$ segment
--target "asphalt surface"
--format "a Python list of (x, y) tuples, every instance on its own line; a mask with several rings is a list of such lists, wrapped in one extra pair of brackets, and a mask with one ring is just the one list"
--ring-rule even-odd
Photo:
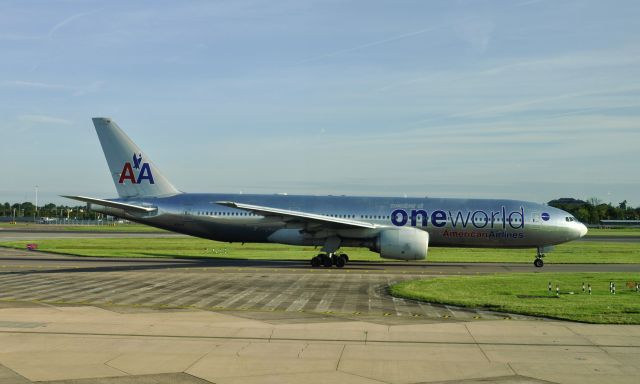
[(488, 265), (482, 266), (435, 266), (433, 270), (421, 266), (387, 265), (372, 263), (353, 263), (341, 270), (334, 268), (312, 268), (303, 262), (286, 262), (218, 260), (116, 259), (70, 257), (11, 249), (0, 249), (0, 302), (26, 302), (162, 309), (171, 308), (235, 311), (263, 313), (267, 312), (360, 317), (380, 317), (381, 321), (394, 322), (393, 318), (421, 318), (425, 320), (458, 320), (510, 318), (527, 318), (522, 316), (425, 304), (391, 297), (386, 291), (389, 285), (403, 280), (462, 272), (469, 273), (495, 271), (505, 267)]

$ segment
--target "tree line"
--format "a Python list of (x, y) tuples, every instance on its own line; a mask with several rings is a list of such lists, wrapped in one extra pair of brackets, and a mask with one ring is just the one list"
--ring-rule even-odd
[(586, 201), (570, 198), (560, 198), (549, 202), (548, 205), (561, 209), (570, 213), (580, 221), (584, 223), (593, 224), (599, 224), (600, 220), (640, 220), (640, 207), (634, 208), (629, 206), (625, 200), (615, 205), (611, 203), (604, 203), (600, 200), (596, 198), (591, 198)]
[(87, 210), (86, 205), (74, 206), (62, 205), (58, 205), (51, 203), (40, 206), (36, 210), (36, 206), (31, 202), (27, 202), (10, 204), (9, 202), (6, 202), (0, 206), (1, 217), (32, 218), (48, 217), (53, 218), (65, 218), (81, 220), (95, 220), (100, 214)]
[[(596, 198), (591, 198), (586, 201), (570, 198), (562, 198), (549, 201), (547, 205), (567, 211), (583, 223), (594, 224), (599, 224), (600, 220), (640, 220), (640, 207), (635, 208), (628, 206), (627, 201), (625, 200), (615, 205), (608, 203), (604, 203)], [(58, 205), (51, 203), (36, 208), (32, 202), (27, 202), (11, 204), (6, 202), (0, 206), (1, 217), (37, 217), (66, 218), (84, 220), (95, 220), (99, 214), (87, 210), (85, 205), (78, 206)]]

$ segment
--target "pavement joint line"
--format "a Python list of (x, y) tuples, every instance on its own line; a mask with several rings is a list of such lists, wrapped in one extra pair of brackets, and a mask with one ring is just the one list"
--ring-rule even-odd
[(611, 355), (609, 351), (606, 348), (606, 346), (599, 345), (595, 343), (587, 336), (578, 333), (566, 324), (563, 324), (562, 326), (577, 337), (584, 339), (590, 342), (592, 342), (592, 346), (596, 347), (606, 354), (606, 355), (619, 362), (620, 362), (615, 356)]
[[(58, 331), (54, 332), (38, 331), (0, 330), (0, 334), (25, 334), (67, 336), (122, 337), (159, 338), (173, 339), (236, 340), (259, 340), (272, 342), (284, 341), (323, 342), (350, 343), (365, 344), (364, 340), (360, 339), (337, 339), (319, 338), (277, 337), (272, 336), (277, 328), (272, 328), (272, 334), (268, 337), (237, 336), (177, 335), (137, 334), (111, 333), (64, 332)], [(564, 343), (566, 344), (552, 343), (531, 343), (527, 344), (523, 343), (499, 342), (471, 342), (449, 341), (418, 341), (396, 340), (367, 340), (367, 343), (383, 344), (432, 345), (464, 345), (471, 346), (475, 345), (496, 346), (518, 346), (529, 347), (534, 346), (563, 348), (570, 347), (594, 347), (594, 344)], [(640, 345), (631, 345), (603, 344), (599, 347), (608, 348), (636, 348), (640, 350)]]
[[(188, 371), (194, 366), (211, 353), (218, 347), (217, 343), (216, 345), (213, 345), (207, 352), (202, 354), (202, 356), (201, 356), (192, 363), (185, 369), (184, 368), (183, 373), (188, 374), (187, 371)], [(194, 377), (196, 376), (190, 375)]]
[(381, 379), (382, 378), (374, 378), (351, 372), (339, 371), (340, 372), (344, 374), (350, 375), (356, 377), (362, 378), (367, 380), (386, 384), (394, 384), (395, 382), (386, 381)]
[(489, 358), (484, 350), (475, 337), (469, 329), (467, 325), (468, 324), (464, 324), (465, 329), (471, 338), (478, 347), (487, 361), (487, 362), (491, 363), (491, 359)]
[[(258, 378), (263, 377), (266, 375), (263, 373), (257, 373), (255, 374), (243, 375), (233, 376), (234, 379), (253, 378)], [(326, 370), (317, 370), (313, 369), (311, 370), (307, 370), (303, 372), (306, 374), (321, 374), (329, 372)], [(295, 374), (296, 373), (282, 373), (283, 376)], [(211, 384), (215, 384), (216, 383), (210, 382)], [(205, 379), (199, 378), (203, 381)]]
[(342, 347), (336, 366), (336, 371), (339, 371), (339, 369), (341, 361), (345, 348), (346, 350), (346, 345), (345, 343)]
[(300, 359), (301, 359), (306, 349), (310, 344), (311, 343), (305, 343), (302, 348), (298, 353), (297, 358)]
[(123, 355), (121, 354), (120, 354), (115, 357), (103, 363), (104, 365), (116, 370), (128, 376), (132, 375), (132, 374), (109, 364), (112, 361), (116, 359), (121, 356)]
[(240, 349), (237, 350), (235, 354), (237, 357), (241, 357), (240, 354), (243, 351), (250, 346), (251, 346), (251, 342), (247, 342), (245, 346), (244, 344)]
[(24, 379), (25, 382), (27, 382), (31, 383), (32, 381), (28, 379), (19, 373), (15, 371), (11, 368), (5, 365), (1, 364), (0, 363), (0, 368), (3, 368), (9, 371), (18, 377)]

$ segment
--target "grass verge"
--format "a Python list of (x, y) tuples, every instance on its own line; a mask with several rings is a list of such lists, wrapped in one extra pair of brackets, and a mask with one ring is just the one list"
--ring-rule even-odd
[(109, 233), (116, 232), (129, 232), (170, 233), (162, 229), (157, 228), (141, 224), (137, 224), (133, 223), (129, 224), (99, 225), (83, 225), (61, 224), (19, 223), (14, 224), (6, 223), (0, 223), (0, 229), (4, 228), (9, 229), (15, 229), (29, 231), (29, 230), (46, 231), (59, 232), (70, 231), (75, 232), (79, 231), (90, 232), (105, 232)]
[[(320, 250), (311, 247), (300, 247), (276, 244), (255, 244), (225, 243), (189, 237), (162, 237), (158, 238), (81, 238), (28, 240), (9, 242), (1, 242), (0, 246), (22, 249), (29, 243), (36, 243), (40, 251), (81, 256), (118, 257), (174, 257), (197, 258), (202, 257), (213, 258), (217, 257), (245, 259), (307, 260)], [(640, 263), (640, 242), (574, 242), (558, 246), (544, 261), (549, 263)], [(485, 262), (508, 263), (532, 263), (536, 252), (532, 249), (515, 250), (508, 249), (449, 248), (430, 248), (427, 258), (428, 262)], [(345, 248), (341, 250), (348, 254), (351, 260), (372, 261), (383, 261), (376, 253), (360, 248)]]
[(598, 237), (602, 236), (619, 237), (640, 237), (640, 228), (589, 228), (588, 232), (587, 237)]
[[(39, 251), (80, 256), (109, 257), (146, 257), (209, 258), (257, 259), (288, 260), (309, 259), (320, 251), (311, 247), (300, 247), (275, 244), (255, 244), (225, 243), (189, 237), (156, 237), (154, 238), (93, 238), (45, 239), (29, 241), (0, 242), (0, 247), (7, 247), (21, 249), (25, 249), (27, 244), (36, 242)], [(351, 259), (372, 261), (380, 259), (378, 255), (365, 249), (353, 248), (343, 248), (343, 252), (348, 253)]]
[[(640, 324), (640, 294), (635, 289), (635, 283), (640, 282), (640, 274), (634, 273), (532, 273), (530, 274), (511, 274), (463, 277), (451, 277), (408, 281), (393, 285), (390, 292), (395, 296), (429, 302), (468, 307), (483, 308), (497, 311), (592, 323), (609, 324)], [(592, 294), (582, 292), (582, 282), (592, 285)], [(610, 294), (609, 284), (613, 281), (616, 285), (616, 295)], [(547, 292), (549, 281), (552, 286), (552, 293)], [(556, 295), (556, 287), (560, 287), (560, 294)]]

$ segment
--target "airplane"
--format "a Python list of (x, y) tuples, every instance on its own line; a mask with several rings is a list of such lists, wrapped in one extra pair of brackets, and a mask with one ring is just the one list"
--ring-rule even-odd
[(321, 252), (310, 259), (311, 267), (344, 267), (349, 260), (348, 255), (339, 252), (342, 247), (364, 247), (378, 253), (381, 258), (399, 260), (426, 260), (429, 246), (442, 247), (529, 248), (537, 250), (534, 262), (535, 267), (542, 267), (545, 254), (555, 245), (578, 239), (586, 235), (587, 227), (563, 210), (537, 203), (517, 200), (487, 199), (332, 196), (326, 196), (202, 193), (187, 193), (177, 190), (142, 150), (109, 118), (98, 117), (92, 119), (119, 197), (110, 200), (83, 196), (62, 196), (86, 203), (89, 210), (191, 236), (226, 242), (257, 243), (278, 243), (292, 245), (321, 247)]

